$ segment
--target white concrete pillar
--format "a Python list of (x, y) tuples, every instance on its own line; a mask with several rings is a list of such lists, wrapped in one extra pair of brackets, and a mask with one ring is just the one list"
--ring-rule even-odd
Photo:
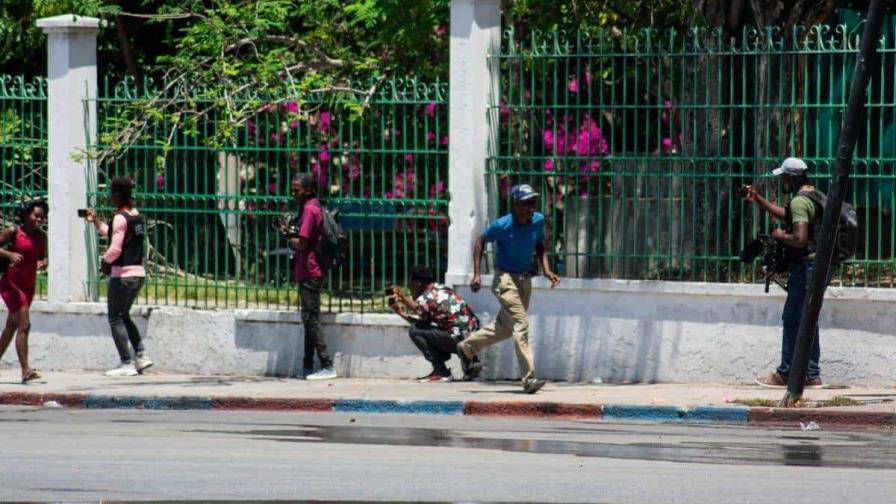
[(451, 0), (450, 28), (449, 129), (449, 185), (450, 195), (449, 212), (450, 220), (447, 283), (467, 284), (473, 271), (472, 253), (473, 245), (488, 217), (488, 201), (484, 176), (490, 145), (495, 146), (490, 140), (489, 113), (493, 124), (497, 124), (497, 110), (488, 110), (491, 96), (497, 102), (499, 79), (497, 59), (489, 60), (488, 54), (498, 54), (501, 40), (501, 21), (500, 0)]
[(85, 160), (76, 161), (71, 155), (86, 152), (88, 135), (95, 139), (97, 74), (96, 61), (96, 40), (100, 20), (68, 14), (40, 19), (35, 23), (48, 35), (48, 145), (49, 251), (48, 288), (49, 300), (53, 302), (87, 301), (88, 262), (84, 221), (76, 216), (76, 210), (86, 206), (88, 169), (96, 170)]

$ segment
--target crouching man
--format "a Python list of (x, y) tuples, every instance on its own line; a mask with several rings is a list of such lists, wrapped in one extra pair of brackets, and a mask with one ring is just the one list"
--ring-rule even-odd
[(390, 307), (400, 316), (411, 324), (409, 331), (410, 338), (432, 366), (432, 372), (418, 380), (425, 382), (441, 382), (452, 381), (452, 375), (446, 364), (452, 353), (458, 354), (464, 372), (463, 381), (474, 380), (483, 367), (477, 358), (469, 359), (457, 350), (457, 344), (470, 333), (480, 329), (480, 322), (466, 301), (448, 286), (436, 283), (434, 275), (428, 267), (418, 266), (411, 271), (410, 295), (406, 294), (401, 287), (391, 286), (387, 289)]

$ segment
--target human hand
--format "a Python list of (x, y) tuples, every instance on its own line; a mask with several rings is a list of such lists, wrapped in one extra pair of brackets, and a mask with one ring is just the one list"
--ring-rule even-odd
[(560, 281), (560, 277), (555, 273), (551, 271), (545, 273), (545, 276), (550, 280), (552, 289), (556, 288), (559, 285)]
[(98, 221), (95, 209), (91, 208), (87, 208), (86, 211), (85, 220), (90, 223), (98, 223)]
[(475, 293), (479, 291), (481, 288), (481, 279), (480, 275), (476, 274), (475, 274), (472, 279), (470, 285), (471, 290)]
[(37, 262), (37, 269), (43, 271), (41, 270), (45, 270), (48, 266), (48, 260), (46, 259), (42, 259)]
[(782, 240), (786, 238), (787, 234), (784, 230), (780, 228), (777, 228), (772, 231), (771, 236), (771, 237), (775, 239)]
[(9, 260), (11, 265), (14, 266), (22, 262), (24, 258), (21, 254), (14, 252), (7, 252), (7, 256)]
[(755, 188), (751, 184), (742, 186), (743, 195), (743, 199), (750, 202), (756, 202), (758, 198), (758, 193)]

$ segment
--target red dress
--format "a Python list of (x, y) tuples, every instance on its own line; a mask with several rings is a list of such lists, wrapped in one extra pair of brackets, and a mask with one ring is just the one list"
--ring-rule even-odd
[(30, 307), (35, 291), (37, 268), (37, 263), (45, 254), (45, 239), (41, 233), (31, 236), (24, 232), (21, 227), (17, 227), (15, 236), (9, 251), (21, 254), (24, 258), (18, 265), (10, 265), (7, 271), (0, 279), (0, 294), (8, 309), (9, 313), (14, 313), (24, 307)]

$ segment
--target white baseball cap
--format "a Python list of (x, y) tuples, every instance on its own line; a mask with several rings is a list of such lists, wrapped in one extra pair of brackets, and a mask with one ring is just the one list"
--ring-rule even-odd
[(797, 176), (802, 175), (808, 170), (808, 167), (802, 159), (794, 157), (787, 157), (779, 167), (775, 168), (772, 172), (774, 175), (779, 176), (784, 174)]

